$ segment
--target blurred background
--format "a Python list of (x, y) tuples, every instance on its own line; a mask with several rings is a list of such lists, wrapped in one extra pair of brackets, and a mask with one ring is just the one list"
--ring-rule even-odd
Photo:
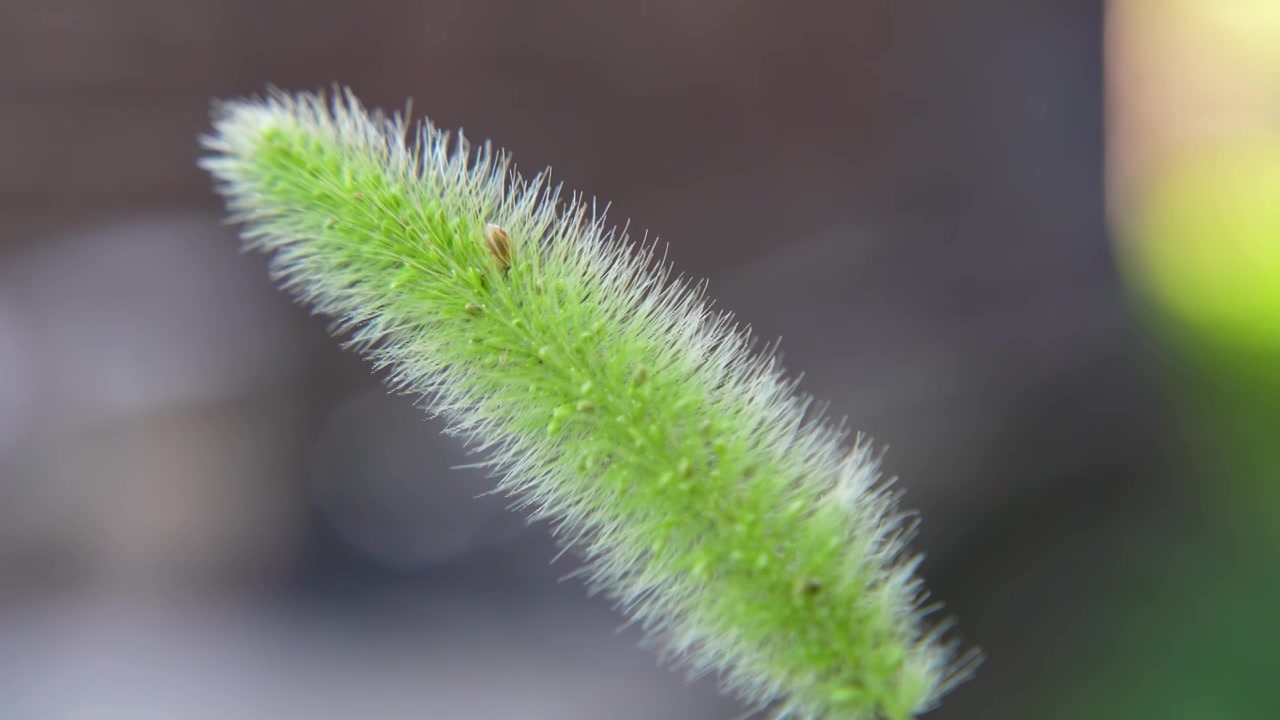
[(710, 294), (781, 347), (803, 386), (889, 450), (884, 463), (922, 514), (926, 580), (967, 644), (982, 646), (989, 660), (929, 718), (1280, 718), (1280, 376), (1280, 4), (1266, 0), (971, 0), (544, 2), (425, 0), (372, 3), (277, 0), (5, 0), (0, 10), (0, 719), (334, 718), (713, 719), (739, 715), (708, 678), (689, 683), (660, 666), (604, 599), (588, 597), (542, 525), (527, 525), (477, 472), (448, 469), (474, 459), (402, 397), (386, 397), (375, 375), (267, 282), (263, 258), (242, 253), (195, 161), (211, 98), (348, 83), (368, 105), (413, 110), (509, 149), (526, 174), (552, 164), (559, 180), (612, 202), (612, 216), (658, 235), (681, 272), (710, 279)]

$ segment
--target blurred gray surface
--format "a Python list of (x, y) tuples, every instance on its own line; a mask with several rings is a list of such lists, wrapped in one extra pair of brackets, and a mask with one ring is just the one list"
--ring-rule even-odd
[(681, 272), (710, 279), (710, 294), (769, 341), (781, 338), (787, 364), (835, 414), (890, 448), (885, 471), (901, 477), (909, 505), (921, 509), (930, 585), (990, 657), (977, 686), (960, 690), (935, 717), (987, 717), (1044, 658), (1044, 638), (1070, 619), (1070, 592), (1088, 592), (1073, 561), (1136, 493), (1159, 492), (1149, 468), (1150, 407), (1102, 225), (1100, 3), (754, 2), (379, 2), (14, 1), (0, 5), (0, 208), (8, 230), (0, 240), (0, 699), (0, 718), (178, 717), (729, 718), (739, 711), (704, 680), (689, 687), (662, 669), (600, 598), (587, 598), (556, 553), (544, 526), (525, 527), (480, 473), (445, 469), (475, 460), (401, 398), (385, 398), (365, 366), (324, 335), (324, 326), (268, 287), (262, 258), (241, 254), (194, 159), (211, 97), (349, 83), (367, 103), (398, 109), (412, 95), (415, 112), (507, 147), (527, 174), (551, 163), (559, 180), (612, 202), (612, 216), (658, 235)]

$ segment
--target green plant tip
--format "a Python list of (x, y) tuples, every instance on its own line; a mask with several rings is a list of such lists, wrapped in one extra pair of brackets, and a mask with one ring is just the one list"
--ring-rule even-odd
[(749, 708), (794, 720), (823, 718), (903, 720), (933, 707), (944, 692), (967, 676), (977, 659), (941, 639), (941, 629), (926, 622), (925, 595), (907, 544), (912, 531), (879, 473), (869, 447), (813, 413), (771, 356), (752, 354), (750, 337), (710, 310), (698, 287), (673, 280), (650, 248), (635, 247), (581, 200), (557, 210), (559, 191), (541, 174), (526, 181), (510, 170), (506, 155), (407, 119), (365, 110), (349, 92), (289, 95), (273, 91), (268, 97), (217, 104), (201, 165), (213, 175), (249, 247), (266, 252), (279, 285), (335, 323), (378, 368), (387, 369), (394, 389), (419, 396), (487, 455), (504, 488), (553, 524), (561, 540), (583, 554), (588, 584), (609, 594), (675, 662), (693, 674), (712, 673)]

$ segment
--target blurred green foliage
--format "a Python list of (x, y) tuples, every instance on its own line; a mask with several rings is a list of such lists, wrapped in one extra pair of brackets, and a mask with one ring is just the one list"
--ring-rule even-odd
[(1181, 492), (1175, 517), (1137, 517), (1118, 540), (1096, 585), (1096, 602), (1080, 612), (1081, 631), (1063, 632), (1063, 644), (1053, 651), (1062, 666), (1024, 717), (1144, 720), (1267, 720), (1280, 717), (1280, 685), (1272, 677), (1280, 662), (1280, 365), (1280, 140), (1268, 138), (1219, 147), (1168, 165), (1135, 210), (1121, 240), (1121, 263), (1161, 354), (1169, 411), (1171, 482), (1152, 488), (1151, 493)]

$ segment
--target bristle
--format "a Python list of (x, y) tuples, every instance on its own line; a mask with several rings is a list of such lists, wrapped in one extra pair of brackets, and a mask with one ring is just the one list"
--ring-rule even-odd
[(366, 111), (349, 92), (321, 95), (272, 93), (264, 99), (219, 104), (201, 165), (213, 175), (249, 246), (267, 253), (279, 284), (324, 315), (402, 391), (418, 396), (487, 455), (508, 490), (588, 560), (583, 573), (592, 589), (607, 592), (670, 658), (694, 675), (713, 673), (745, 704), (790, 719), (836, 718), (901, 720), (928, 709), (973, 667), (923, 621), (923, 592), (906, 546), (913, 529), (882, 482), (867, 445), (812, 414), (771, 355), (751, 353), (752, 339), (725, 314), (710, 312), (701, 286), (673, 280), (649, 247), (636, 247), (581, 198), (556, 211), (561, 193), (541, 175), (527, 182), (510, 172), (507, 156), (424, 125), (411, 131), (402, 119)]

